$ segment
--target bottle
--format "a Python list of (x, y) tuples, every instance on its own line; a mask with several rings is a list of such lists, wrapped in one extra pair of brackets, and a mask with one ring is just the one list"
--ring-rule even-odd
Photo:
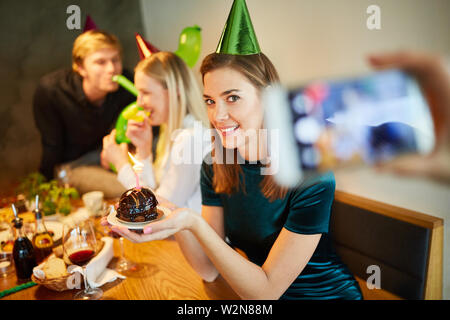
[(16, 235), (13, 247), (13, 255), (15, 266), (16, 274), (19, 281), (25, 280), (29, 280), (33, 271), (33, 269), (36, 265), (36, 261), (33, 246), (31, 242), (26, 236), (22, 228), (23, 224), (23, 219), (19, 218), (15, 207), (13, 203), (12, 207), (15, 217), (15, 218), (12, 222), (14, 227), (16, 230)]
[(54, 242), (51, 236), (47, 230), (43, 219), (41, 211), (39, 209), (39, 197), (40, 196), (36, 195), (36, 207), (34, 211), (36, 222), (35, 234), (32, 239), (32, 243), (34, 248), (36, 259), (36, 263), (39, 264), (48, 256), (52, 253)]

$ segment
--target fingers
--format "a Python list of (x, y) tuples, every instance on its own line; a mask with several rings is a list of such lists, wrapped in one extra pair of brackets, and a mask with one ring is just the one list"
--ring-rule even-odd
[(105, 152), (103, 149), (100, 154), (100, 162), (102, 167), (106, 169), (109, 169), (109, 164), (106, 157)]
[(153, 234), (164, 231), (165, 230), (170, 230), (175, 229), (174, 227), (174, 223), (171, 219), (167, 219), (166, 217), (166, 219), (159, 221), (154, 222), (147, 226), (143, 229), (144, 234), (148, 234), (152, 233)]
[(167, 229), (157, 232), (153, 232), (145, 236), (145, 237), (147, 240), (148, 241), (163, 240), (171, 236), (176, 233), (175, 230), (171, 229)]
[[(104, 137), (103, 140), (103, 148), (104, 150), (111, 146), (116, 144), (115, 137), (115, 133), (116, 135), (115, 128), (111, 133), (111, 134)], [(128, 147), (127, 143), (121, 143), (119, 146), (121, 150), (123, 153), (127, 153), (128, 151)]]
[(433, 69), (439, 65), (439, 57), (435, 55), (429, 53), (425, 53), (414, 51), (398, 51), (394, 52), (375, 54), (368, 55), (368, 60), (370, 64), (374, 67), (378, 69), (395, 68), (399, 68), (413, 73), (420, 74), (425, 73), (430, 71), (430, 68)]
[(410, 52), (398, 51), (399, 52), (394, 52), (368, 55), (369, 61), (372, 66), (379, 68), (388, 68), (393, 67), (404, 68), (413, 64), (414, 66), (414, 54)]
[(127, 127), (126, 134), (130, 139), (135, 138), (133, 137), (138, 137), (143, 128), (144, 127), (140, 124), (135, 122), (133, 124), (131, 120), (129, 120), (129, 123)]
[(450, 157), (447, 155), (443, 157), (436, 153), (430, 156), (418, 155), (409, 155), (398, 158), (382, 165), (378, 166), (379, 171), (384, 172), (391, 172), (395, 174), (411, 176), (419, 176), (431, 178), (444, 181), (447, 180), (446, 173), (448, 177), (449, 172), (448, 165)]
[(141, 237), (136, 233), (131, 231), (124, 227), (112, 226), (111, 225), (111, 230), (116, 233), (125, 238), (131, 241), (136, 243), (145, 242), (145, 240), (141, 239)]
[(119, 146), (123, 153), (127, 154), (128, 152), (128, 144), (126, 143), (121, 143)]
[(111, 229), (112, 231), (129, 240), (135, 243), (140, 243), (158, 240), (162, 240), (167, 238), (174, 234), (176, 230), (170, 229), (164, 229), (158, 232), (151, 230), (151, 234), (138, 234), (124, 227), (112, 226)]
[(144, 121), (143, 122), (146, 128), (147, 128), (151, 129), (152, 127), (150, 122), (150, 118), (149, 117), (145, 117)]
[(103, 139), (103, 146), (104, 148), (112, 144), (113, 143), (115, 143), (115, 130), (114, 128), (113, 132), (112, 132), (108, 135), (106, 135)]
[(106, 217), (102, 217), (100, 223), (102, 226), (111, 226), (107, 220), (107, 217), (105, 216)]
[(104, 137), (103, 140), (103, 148), (108, 145), (108, 140), (109, 142), (108, 137), (108, 135)]
[(145, 125), (144, 121), (140, 122), (132, 120), (128, 120), (127, 130), (128, 129), (133, 130), (142, 129)]

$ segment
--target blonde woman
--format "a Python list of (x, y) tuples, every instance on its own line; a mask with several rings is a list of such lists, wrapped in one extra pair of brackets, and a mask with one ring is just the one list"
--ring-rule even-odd
[[(186, 152), (194, 157), (194, 150), (203, 150), (203, 140), (194, 138), (194, 125), (196, 120), (204, 126), (209, 126), (200, 89), (191, 71), (179, 57), (170, 52), (159, 52), (140, 62), (135, 69), (135, 85), (138, 91), (138, 97), (137, 104), (150, 114), (143, 122), (129, 121), (126, 134), (136, 148), (135, 158), (144, 166), (139, 174), (140, 184), (154, 190), (156, 194), (178, 205), (201, 210), (201, 196), (199, 184), (201, 161), (197, 161), (192, 157), (186, 156)], [(118, 180), (128, 189), (136, 186), (135, 174), (128, 158), (128, 149), (126, 143), (119, 146), (115, 142), (115, 130), (103, 139), (102, 164), (113, 163), (118, 171)], [(160, 126), (160, 133), (155, 155), (152, 153), (152, 126)]]

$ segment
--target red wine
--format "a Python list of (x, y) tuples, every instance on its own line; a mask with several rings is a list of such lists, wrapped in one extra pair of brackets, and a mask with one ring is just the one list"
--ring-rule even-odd
[(76, 251), (69, 256), (70, 261), (77, 265), (82, 266), (88, 262), (92, 258), (94, 254), (94, 250), (90, 249), (86, 249), (84, 250)]
[(31, 242), (28, 238), (24, 237), (20, 237), (15, 240), (13, 248), (13, 257), (14, 259), (17, 278), (21, 280), (30, 278), (33, 271), (33, 269), (36, 265), (36, 260), (33, 247)]

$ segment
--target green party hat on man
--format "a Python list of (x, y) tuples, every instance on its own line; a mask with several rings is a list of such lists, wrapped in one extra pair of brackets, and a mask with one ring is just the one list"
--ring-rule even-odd
[(233, 4), (219, 42), (216, 53), (230, 54), (235, 55), (248, 55), (257, 54), (261, 52), (258, 41), (256, 37), (245, 0), (234, 0)]

